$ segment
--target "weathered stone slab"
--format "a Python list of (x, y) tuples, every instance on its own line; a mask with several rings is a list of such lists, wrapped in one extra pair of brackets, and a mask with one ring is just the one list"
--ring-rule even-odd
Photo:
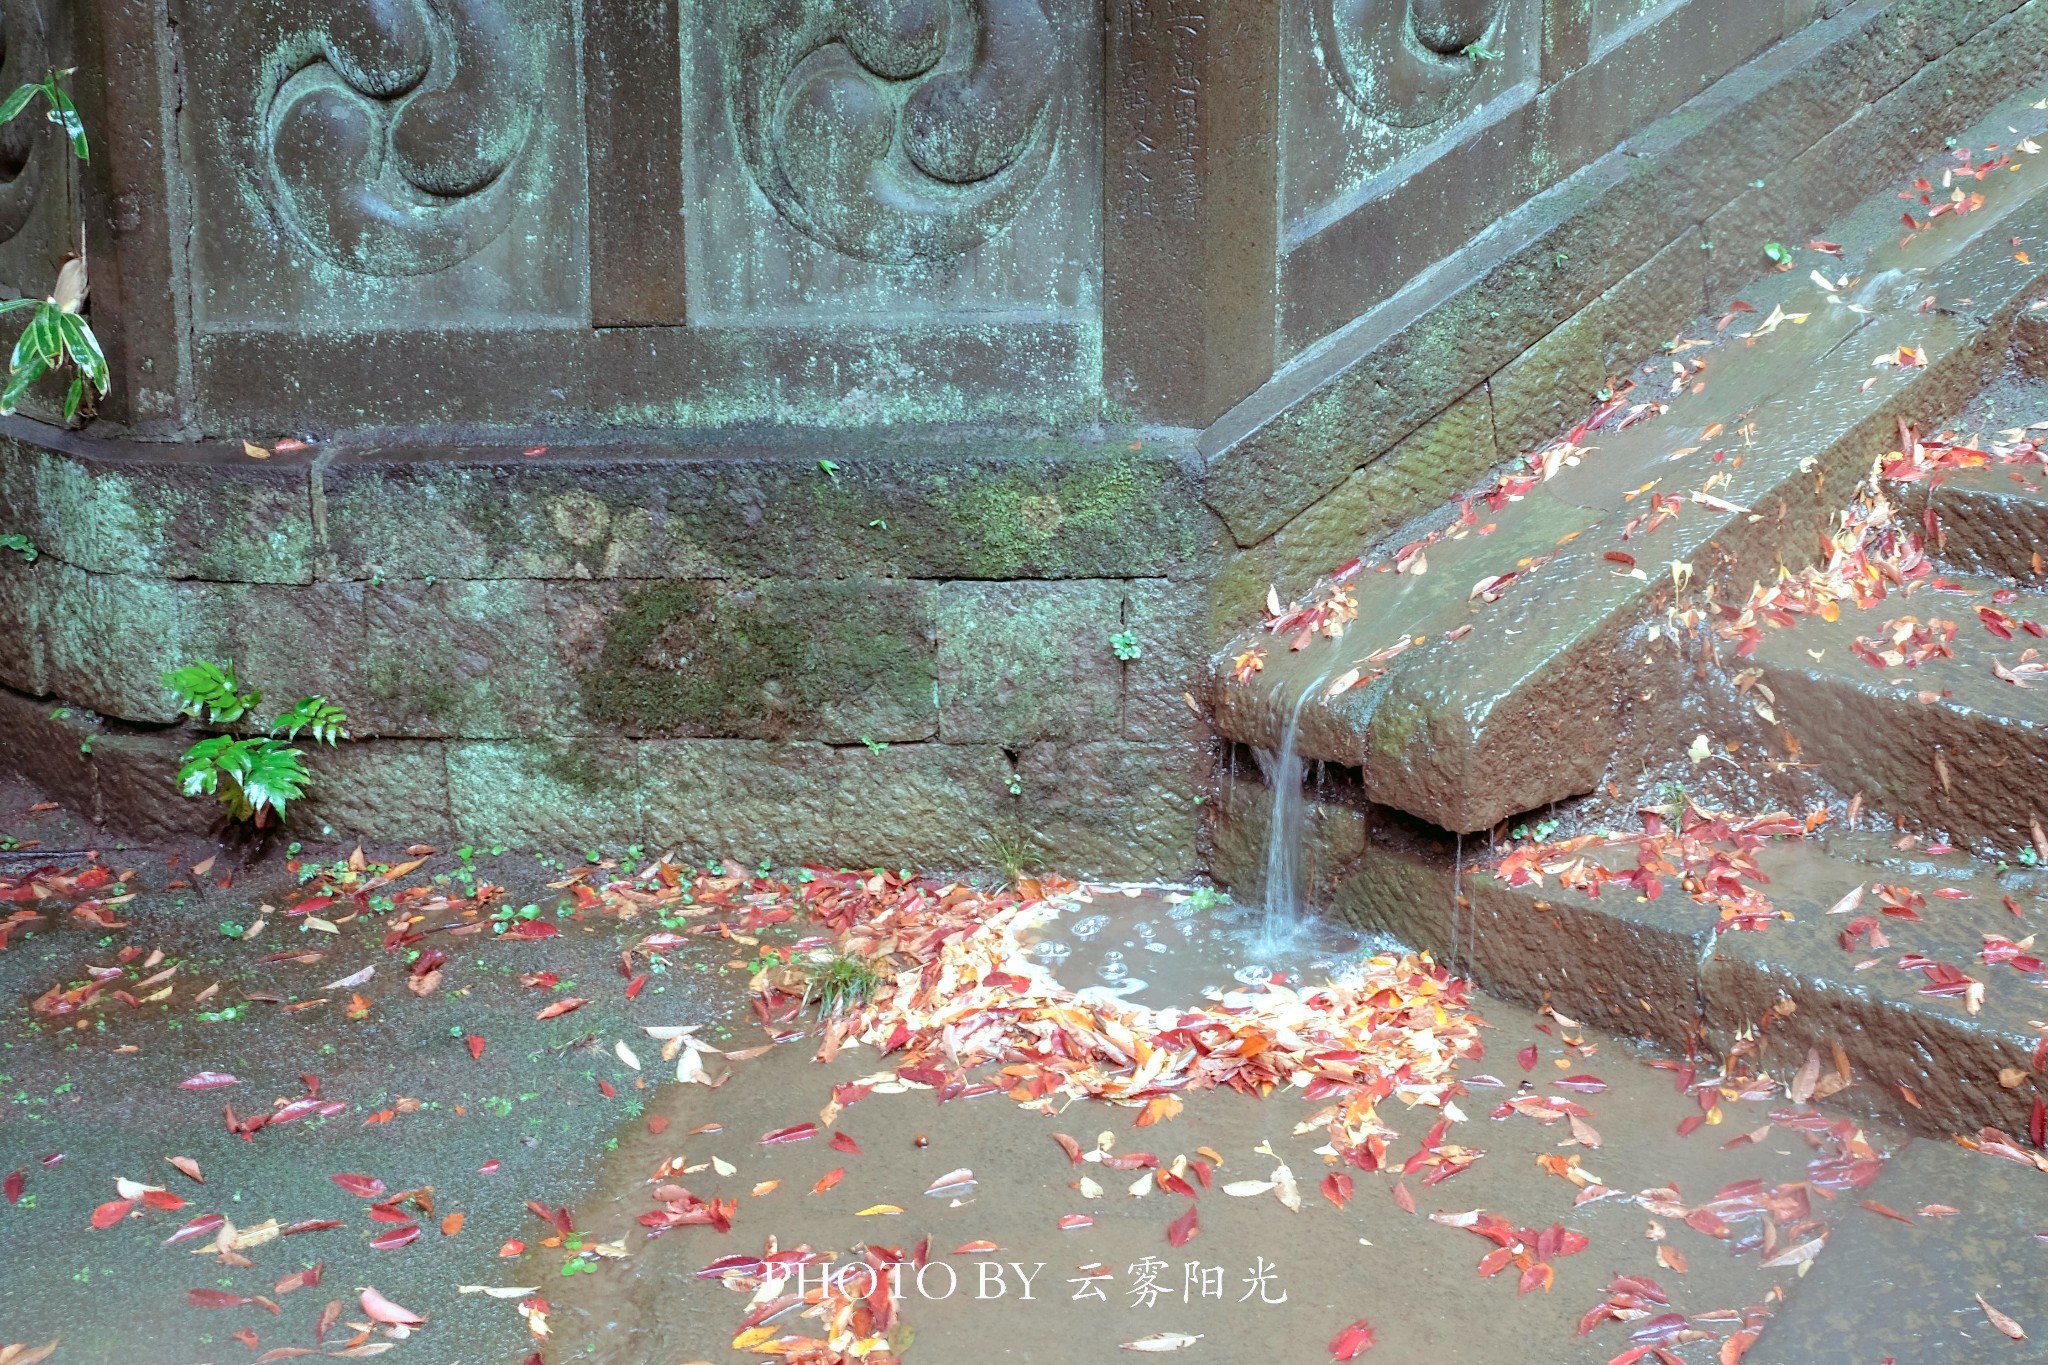
[(1110, 637), (1123, 629), (1124, 584), (1109, 579), (1058, 583), (946, 583), (937, 589), (939, 732), (948, 743), (984, 742), (1019, 744), (1048, 738), (1089, 739), (1114, 736), (1120, 725), (1124, 668), (1113, 652)]
[[(1978, 573), (2010, 579), (2037, 587), (2048, 586), (2048, 489), (2015, 482), (2006, 468), (1992, 466), (1984, 470), (1950, 470), (1938, 490), (1930, 491), (1924, 482), (1888, 486), (1888, 492), (1908, 515), (1919, 518), (1931, 502), (1935, 506), (1939, 530), (1939, 552), (1944, 561)], [(2048, 420), (2048, 404), (2043, 404), (2042, 416)], [(2015, 414), (2015, 421), (2027, 420), (2027, 414)]]
[[(852, 579), (771, 579), (756, 583), (654, 583), (603, 593), (569, 632), (593, 642), (575, 666), (581, 716), (591, 725), (630, 736), (700, 736), (771, 739), (802, 738), (838, 743), (927, 739), (939, 728), (933, 619), (944, 616), (946, 590), (927, 583)], [(557, 600), (579, 594), (564, 586), (551, 592)]]
[(1142, 578), (1125, 586), (1122, 629), (1134, 636), (1141, 654), (1123, 665), (1123, 735), (1129, 739), (1152, 742), (1183, 741), (1207, 742), (1213, 734), (1205, 717), (1188, 703), (1203, 690), (1207, 655), (1215, 627), (1210, 612), (1212, 589), (1206, 584)]
[(970, 868), (995, 866), (1000, 841), (1013, 840), (1020, 800), (1010, 792), (1012, 766), (996, 745), (904, 744), (882, 748), (729, 740), (675, 740), (641, 746), (642, 779), (647, 789), (645, 842), (680, 848), (693, 857), (870, 867)]
[(1666, 387), (1671, 377), (1668, 365), (1658, 365), (1656, 374), (1644, 374), (1636, 364), (1652, 342), (1672, 339), (1706, 309), (1704, 258), (1697, 235), (1689, 232), (1672, 242), (1494, 375), (1488, 383), (1495, 429), (1501, 450), (1509, 455), (1534, 449), (1567, 429), (1593, 409), (1603, 392), (1616, 389), (1620, 379), (1636, 379), (1645, 392)]
[(579, 733), (585, 729), (573, 665), (578, 653), (576, 600), (539, 581), (388, 582), (365, 590), (363, 655), (356, 672), (362, 697), (359, 722), (365, 734), (396, 736), (508, 737), (538, 733)]
[(446, 745), (439, 742), (367, 739), (344, 741), (334, 747), (301, 741), (313, 778), (302, 801), (288, 811), (288, 824), (300, 831), (319, 831), (323, 837), (388, 840), (394, 842), (440, 842), (454, 836)]
[(456, 835), (468, 841), (499, 843), (522, 849), (591, 849), (621, 846), (642, 841), (647, 833), (646, 792), (639, 745), (632, 742), (558, 738), (515, 742), (465, 741), (445, 744), (448, 808)]
[(1023, 789), (1019, 815), (1028, 843), (1048, 865), (1089, 875), (1182, 881), (1198, 867), (1199, 799), (1209, 776), (1210, 758), (1207, 748), (1193, 744), (1133, 744), (1117, 740), (1078, 744), (1037, 743), (1024, 751), (1017, 766)]
[(1194, 495), (1185, 443), (1152, 439), (1120, 443), (982, 438), (905, 438), (813, 432), (780, 433), (772, 444), (740, 439), (662, 446), (560, 447), (538, 456), (462, 447), (345, 450), (320, 472), (332, 574), (339, 577), (968, 578), (1090, 577), (1173, 574), (1200, 556), (1218, 530)]
[(19, 554), (0, 548), (0, 683), (25, 693), (41, 695), (49, 690), (39, 612), (38, 567)]
[(229, 442), (172, 446), (87, 440), (17, 418), (0, 418), (0, 501), (12, 529), (29, 535), (45, 553), (89, 571), (169, 578), (206, 578), (227, 581), (297, 583), (311, 582), (315, 540), (306, 467), (310, 453), (255, 462)]

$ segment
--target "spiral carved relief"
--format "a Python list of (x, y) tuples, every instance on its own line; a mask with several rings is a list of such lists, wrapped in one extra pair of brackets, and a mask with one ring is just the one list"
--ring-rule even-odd
[[(41, 105), (32, 105), (30, 109), (0, 128), (0, 240), (11, 238), (21, 231), (34, 210), (49, 163), (59, 149), (54, 144), (54, 128), (44, 117)], [(0, 95), (28, 81), (43, 78), (51, 64), (46, 37), (39, 13), (26, 0), (0, 0)]]
[(345, 269), (376, 276), (414, 276), (435, 273), (474, 255), (504, 232), (514, 211), (518, 174), (536, 126), (538, 88), (530, 37), (497, 0), (260, 0), (242, 10), (238, 38), (263, 66), (236, 111), (236, 134), (256, 190), (279, 218), (311, 247)]
[(756, 185), (784, 218), (809, 237), (860, 259), (895, 264), (955, 257), (1006, 229), (1045, 178), (1059, 129), (1055, 35), (1040, 0), (755, 0), (741, 5), (729, 54), (730, 115), (743, 159)]
[(1506, 10), (1505, 0), (1314, 0), (1318, 43), (1331, 78), (1362, 113), (1382, 124), (1400, 128), (1424, 128), (1451, 115), (1479, 81), (1484, 61), (1477, 51), (1498, 44)]

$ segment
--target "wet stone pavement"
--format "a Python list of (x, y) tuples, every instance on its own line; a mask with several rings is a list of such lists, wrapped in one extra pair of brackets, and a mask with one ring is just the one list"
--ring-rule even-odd
[[(1193, 1361), (1748, 1361), (2028, 1359), (2034, 1346), (2000, 1334), (1975, 1296), (2026, 1324), (2048, 1284), (2041, 1171), (1852, 1120), (1787, 1096), (1828, 1091), (1831, 1068), (1712, 1085), (1683, 1058), (1650, 1054), (1561, 1017), (1474, 997), (1480, 1052), (1460, 1059), (1442, 1108), (1384, 1100), (1381, 1170), (1339, 1159), (1303, 1090), (1186, 1092), (1175, 1112), (1055, 1095), (1019, 1103), (991, 1067), (939, 1088), (899, 1077), (871, 1046), (843, 1046), (823, 1065), (814, 1014), (754, 1006), (746, 989), (764, 953), (820, 940), (820, 928), (718, 868), (683, 906), (609, 891), (643, 859), (442, 851), (311, 849), (193, 875), (207, 849), (102, 849), (98, 864), (133, 878), (29, 903), (0, 958), (7, 1012), (0, 1164), (10, 1175), (0, 1250), (0, 1344), (61, 1341), (55, 1360), (246, 1361), (377, 1354), (436, 1365), (582, 1360), (659, 1365), (772, 1358), (814, 1327), (763, 1285), (763, 1254), (816, 1251), (808, 1288), (870, 1246), (903, 1255), (889, 1349), (912, 1361), (1106, 1361), (1154, 1351)], [(1253, 914), (1181, 892), (1080, 887), (1057, 901), (1029, 953), (1068, 985), (1148, 1008), (1254, 1008), (1394, 945), (1323, 934), (1252, 948)], [(55, 853), (92, 845), (61, 811), (26, 813), (20, 790), (5, 792), (6, 832)], [(679, 1192), (724, 1217), (650, 1229)], [(366, 1312), (366, 1287), (425, 1322), (396, 1328)]]

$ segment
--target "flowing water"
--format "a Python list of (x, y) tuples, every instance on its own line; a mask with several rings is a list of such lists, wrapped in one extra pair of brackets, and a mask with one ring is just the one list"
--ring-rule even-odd
[(1256, 751), (1262, 771), (1273, 793), (1265, 870), (1262, 941), (1269, 954), (1285, 950), (1302, 928), (1305, 908), (1302, 853), (1306, 830), (1305, 765), (1298, 751), (1299, 717), (1311, 696), (1322, 688), (1329, 675), (1327, 671), (1301, 690), (1288, 713), (1278, 752)]

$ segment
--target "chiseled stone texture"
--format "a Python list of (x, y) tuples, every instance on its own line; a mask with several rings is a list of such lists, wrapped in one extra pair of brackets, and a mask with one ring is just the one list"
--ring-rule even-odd
[(1123, 583), (1104, 579), (1060, 582), (946, 583), (937, 590), (939, 734), (948, 742), (1023, 743), (1045, 739), (1089, 739), (1116, 735), (1122, 708), (1123, 666), (1111, 650), (1110, 637), (1123, 629)]
[(1206, 741), (1212, 732), (1206, 716), (1189, 706), (1187, 697), (1201, 695), (1212, 638), (1209, 615), (1210, 585), (1143, 578), (1127, 584), (1123, 609), (1123, 629), (1135, 635), (1141, 655), (1124, 665), (1124, 737), (1143, 742)]
[(1029, 844), (1050, 867), (1180, 881), (1199, 868), (1200, 802), (1209, 782), (1210, 747), (1188, 743), (1141, 744), (1097, 742), (1080, 744), (1040, 743), (1025, 749), (1018, 764), (1023, 790), (1021, 813)]

